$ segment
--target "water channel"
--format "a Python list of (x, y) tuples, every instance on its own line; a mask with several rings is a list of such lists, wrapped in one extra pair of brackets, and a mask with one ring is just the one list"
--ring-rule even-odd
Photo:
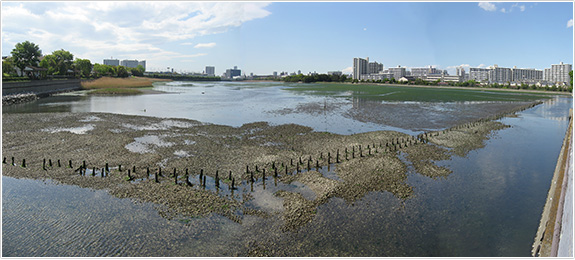
[[(45, 181), (2, 177), (2, 257), (31, 256), (58, 257), (102, 256), (243, 256), (263, 245), (273, 244), (274, 251), (267, 254), (283, 256), (395, 256), (520, 257), (529, 256), (559, 151), (568, 123), (568, 111), (572, 104), (571, 97), (555, 97), (535, 107), (499, 120), (510, 127), (495, 131), (483, 148), (471, 151), (464, 157), (453, 156), (452, 160), (437, 162), (453, 171), (448, 177), (434, 179), (420, 175), (409, 166), (407, 183), (414, 188), (414, 195), (407, 199), (399, 199), (387, 192), (372, 192), (354, 203), (348, 203), (337, 197), (318, 207), (314, 219), (296, 232), (278, 231), (280, 225), (270, 219), (245, 215), (241, 225), (217, 214), (208, 217), (164, 219), (157, 211), (157, 205), (116, 198), (101, 190), (92, 190)], [(248, 83), (173, 83), (155, 86), (157, 90), (171, 92), (166, 94), (113, 97), (97, 97), (72, 94), (49, 97), (32, 103), (4, 108), (3, 113), (60, 112), (102, 112), (161, 117), (187, 118), (212, 123), (236, 126), (255, 121), (267, 121), (275, 124), (294, 123), (310, 126), (316, 130), (347, 134), (379, 130), (392, 130), (412, 134), (420, 133), (421, 129), (435, 130), (433, 123), (414, 129), (355, 120), (341, 114), (357, 105), (353, 99), (314, 96), (290, 93), (282, 84), (267, 84), (263, 87)], [(270, 179), (267, 189), (260, 184), (253, 189), (254, 206), (280, 210), (282, 201), (272, 194), (285, 186), (275, 186)], [(311, 103), (337, 107), (319, 114), (316, 110), (306, 113), (281, 113), (286, 107), (296, 110), (298, 106)], [(432, 108), (430, 113), (455, 110), (462, 104), (422, 104)], [(305, 187), (286, 187), (311, 196)]]

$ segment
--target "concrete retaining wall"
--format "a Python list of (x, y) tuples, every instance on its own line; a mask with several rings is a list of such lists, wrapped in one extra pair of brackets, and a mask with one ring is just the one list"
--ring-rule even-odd
[(21, 94), (26, 93), (32, 93), (38, 96), (47, 96), (51, 94), (62, 92), (77, 90), (81, 89), (81, 79), (70, 79), (66, 80), (38, 80), (26, 82), (2, 82), (2, 96), (11, 95)]

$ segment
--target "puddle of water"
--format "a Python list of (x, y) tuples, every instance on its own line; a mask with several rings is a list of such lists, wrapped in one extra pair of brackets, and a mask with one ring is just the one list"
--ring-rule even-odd
[(70, 132), (76, 134), (85, 134), (90, 131), (94, 130), (94, 125), (90, 124), (82, 126), (79, 127), (65, 128), (57, 128), (43, 129), (42, 131), (53, 133), (62, 132)]
[(144, 154), (145, 153), (154, 153), (154, 146), (161, 147), (168, 147), (174, 145), (174, 143), (163, 141), (160, 136), (152, 135), (146, 135), (142, 137), (136, 137), (134, 142), (128, 144), (124, 147), (131, 152)]

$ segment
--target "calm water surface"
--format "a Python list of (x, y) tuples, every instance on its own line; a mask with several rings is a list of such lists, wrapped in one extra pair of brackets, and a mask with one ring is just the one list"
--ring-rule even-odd
[[(314, 219), (297, 232), (277, 232), (277, 224), (268, 219), (246, 216), (241, 225), (217, 215), (183, 221), (163, 219), (157, 212), (156, 205), (115, 198), (104, 192), (40, 181), (2, 177), (2, 256), (231, 256), (244, 253), (253, 246), (253, 241), (272, 241), (280, 251), (299, 256), (506, 256), (529, 256), (559, 151), (568, 123), (568, 111), (572, 104), (572, 98), (556, 98), (500, 121), (512, 127), (494, 132), (484, 148), (472, 151), (465, 157), (454, 156), (451, 160), (438, 162), (454, 172), (445, 178), (432, 179), (418, 174), (410, 167), (407, 183), (414, 187), (414, 196), (403, 201), (386, 192), (373, 192), (350, 205), (337, 197), (320, 206)], [(126, 97), (94, 97), (62, 96), (43, 99), (31, 104), (15, 107), (7, 112), (61, 111), (84, 112), (107, 112), (153, 116), (190, 118), (200, 121), (238, 126), (249, 121), (270, 121), (274, 123), (296, 123), (312, 126), (317, 130), (343, 133), (390, 129), (386, 126), (365, 124), (333, 114), (319, 115), (290, 115), (286, 118), (265, 111), (282, 109), (286, 103), (296, 106), (299, 102), (314, 100), (321, 103), (326, 98), (298, 96), (281, 91), (282, 85), (271, 84), (264, 88), (253, 88), (246, 84), (226, 85), (195, 83), (193, 88), (179, 85), (157, 87), (175, 93)], [(276, 188), (254, 188), (254, 206), (281, 208), (281, 201), (271, 195)], [(302, 187), (281, 187), (307, 193)]]

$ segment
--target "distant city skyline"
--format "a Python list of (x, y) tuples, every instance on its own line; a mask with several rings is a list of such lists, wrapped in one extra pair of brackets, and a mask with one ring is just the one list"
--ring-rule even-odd
[(2, 56), (8, 56), (16, 43), (28, 40), (39, 45), (44, 55), (60, 49), (70, 51), (77, 58), (89, 59), (94, 63), (102, 63), (103, 58), (147, 60), (147, 71), (167, 71), (168, 67), (174, 71), (203, 72), (207, 66), (213, 66), (217, 76), (236, 66), (245, 74), (270, 75), (274, 72), (316, 72), (341, 71), (351, 75), (354, 57), (368, 57), (381, 63), (386, 68), (401, 66), (408, 68), (434, 67), (455, 75), (456, 68), (485, 67), (492, 66), (543, 69), (561, 62), (573, 65), (573, 2), (343, 2), (67, 2), (11, 2), (2, 1)]

